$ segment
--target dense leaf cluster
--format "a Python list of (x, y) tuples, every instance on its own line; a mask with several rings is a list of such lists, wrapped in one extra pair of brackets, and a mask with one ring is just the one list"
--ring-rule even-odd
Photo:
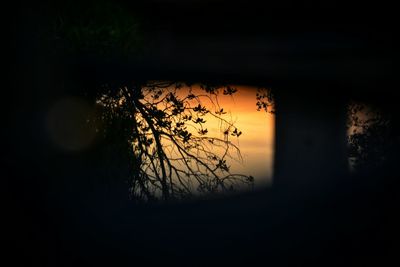
[[(194, 88), (189, 85), (184, 86), (174, 82), (150, 82), (145, 85), (141, 85), (120, 88), (115, 91), (110, 90), (98, 98), (97, 104), (102, 108), (102, 119), (105, 133), (111, 129), (115, 132), (121, 133), (120, 138), (126, 140), (126, 151), (130, 153), (130, 161), (132, 166), (129, 181), (132, 198), (148, 200), (159, 199), (172, 199), (189, 197), (198, 194), (207, 194), (221, 192), (228, 192), (243, 188), (243, 185), (252, 187), (254, 178), (249, 175), (230, 173), (229, 160), (241, 160), (240, 150), (231, 139), (239, 137), (242, 133), (235, 127), (233, 123), (224, 117), (226, 113), (218, 103), (218, 94), (231, 95), (235, 93), (237, 89), (227, 86), (217, 86), (201, 85)], [(220, 124), (221, 136), (212, 136), (206, 126), (208, 119), (218, 120)]]

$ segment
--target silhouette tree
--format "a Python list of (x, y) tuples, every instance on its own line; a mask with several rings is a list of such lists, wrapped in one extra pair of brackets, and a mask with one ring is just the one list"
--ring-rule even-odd
[[(101, 109), (100, 119), (104, 126), (102, 128), (105, 135), (116, 133), (115, 138), (123, 140), (123, 148), (129, 156), (129, 170), (127, 180), (129, 184), (131, 198), (138, 200), (152, 200), (161, 199), (166, 200), (190, 197), (196, 194), (205, 194), (234, 191), (245, 186), (253, 186), (254, 177), (248, 175), (230, 172), (229, 160), (242, 161), (239, 146), (231, 139), (239, 137), (242, 133), (227, 116), (227, 112), (219, 105), (218, 98), (220, 94), (231, 96), (238, 90), (229, 86), (195, 85), (172, 82), (157, 82), (121, 87), (117, 90), (106, 87), (106, 94), (99, 95), (96, 102)], [(207, 127), (207, 120), (218, 120), (220, 134), (212, 134)]]
[(383, 166), (391, 156), (395, 155), (395, 149), (398, 143), (398, 132), (394, 129), (393, 120), (390, 113), (378, 107), (354, 102), (349, 105), (348, 112), (349, 116), (348, 125), (349, 130), (348, 137), (350, 166), (354, 171), (370, 171)]
[(259, 87), (257, 90), (256, 97), (256, 101), (257, 111), (259, 111), (263, 110), (272, 114), (276, 114), (275, 113), (274, 94), (271, 88)]

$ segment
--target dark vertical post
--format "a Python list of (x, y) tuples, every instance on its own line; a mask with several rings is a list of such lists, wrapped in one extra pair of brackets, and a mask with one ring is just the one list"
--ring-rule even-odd
[(291, 192), (304, 193), (322, 193), (331, 190), (340, 183), (346, 176), (347, 171), (346, 138), (346, 103), (343, 96), (339, 94), (339, 90), (327, 84), (322, 83), (317, 85), (308, 84), (301, 86), (296, 86), (295, 90), (283, 88), (277, 88), (276, 97), (276, 136), (275, 175), (274, 186)]

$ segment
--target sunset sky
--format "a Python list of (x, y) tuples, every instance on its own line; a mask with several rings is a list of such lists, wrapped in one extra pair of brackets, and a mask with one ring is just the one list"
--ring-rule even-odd
[[(229, 121), (234, 122), (234, 124), (242, 133), (239, 138), (232, 137), (231, 141), (239, 146), (242, 157), (242, 162), (231, 160), (227, 163), (231, 168), (231, 172), (252, 175), (255, 179), (255, 186), (263, 186), (268, 185), (272, 182), (274, 147), (274, 136), (275, 132), (274, 125), (274, 115), (263, 110), (257, 112), (256, 99), (257, 88), (246, 86), (231, 86), (239, 90), (232, 96), (228, 96), (221, 93), (218, 96), (218, 102), (221, 108), (228, 113), (223, 116)], [(213, 136), (223, 138), (223, 131), (220, 125), (220, 121), (206, 114), (206, 121), (205, 125), (209, 132), (209, 136)], [(210, 102), (204, 101), (202, 104), (206, 106), (210, 111), (214, 109)], [(196, 94), (205, 92), (194, 85), (193, 90)], [(185, 94), (185, 87), (178, 94)]]

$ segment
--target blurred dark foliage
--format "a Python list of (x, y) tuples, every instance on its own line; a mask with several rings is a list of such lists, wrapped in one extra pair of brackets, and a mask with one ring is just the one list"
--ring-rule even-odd
[[(394, 234), (398, 227), (398, 137), (399, 129), (397, 88), (391, 85), (396, 47), (394, 43), (398, 22), (397, 9), (387, 1), (372, 2), (339, 0), (335, 1), (179, 1), (170, 0), (121, 1), (105, 4), (95, 1), (60, 1), (56, 2), (14, 1), (11, 8), (4, 6), (5, 19), (12, 23), (10, 79), (2, 96), (5, 118), (2, 132), (5, 145), (2, 161), (6, 166), (1, 176), (6, 178), (5, 192), (6, 252), (12, 264), (22, 266), (133, 265), (208, 265), (212, 264), (249, 266), (260, 264), (284, 266), (343, 266), (389, 265), (398, 260), (397, 243)], [(379, 108), (385, 111), (364, 128), (363, 133), (350, 138), (353, 146), (350, 154), (360, 159), (359, 166), (380, 166), (377, 170), (360, 174), (356, 179), (346, 179), (347, 183), (315, 196), (308, 195), (306, 190), (296, 195), (275, 189), (223, 199), (170, 205), (134, 205), (130, 202), (116, 201), (115, 191), (110, 198), (96, 195), (99, 181), (93, 178), (102, 167), (98, 157), (109, 156), (108, 151), (100, 153), (98, 147), (81, 153), (70, 154), (57, 151), (48, 140), (43, 126), (48, 106), (61, 96), (72, 95), (86, 96), (92, 102), (99, 87), (92, 85), (109, 80), (118, 81), (122, 84), (134, 78), (171, 79), (169, 70), (148, 70), (143, 62), (134, 62), (135, 68), (120, 67), (119, 62), (100, 64), (106, 55), (146, 48), (146, 34), (160, 30), (181, 37), (214, 40), (216, 36), (234, 36), (235, 40), (255, 42), (264, 38), (279, 48), (284, 40), (291, 44), (269, 58), (277, 59), (272, 63), (293, 62), (296, 71), (285, 71), (290, 64), (268, 66), (260, 64), (262, 76), (256, 80), (240, 73), (248, 70), (249, 62), (238, 54), (227, 56), (239, 60), (231, 66), (239, 72), (229, 74), (222, 68), (207, 72), (204, 68), (214, 66), (221, 61), (218, 53), (206, 46), (200, 47), (206, 51), (200, 55), (212, 55), (200, 71), (189, 75), (183, 64), (173, 78), (207, 78), (223, 77), (233, 83), (241, 81), (275, 87), (286, 92), (309, 90), (310, 82), (323, 91), (328, 82), (335, 89), (325, 94), (362, 96), (369, 101), (379, 99)], [(314, 44), (316, 48), (327, 40), (332, 40), (350, 49), (333, 49), (327, 54), (312, 53), (314, 62), (302, 47)], [(84, 64), (69, 59), (74, 55), (83, 56), (94, 53), (95, 61)], [(117, 168), (125, 166), (125, 155), (116, 153)], [(323, 70), (332, 70), (327, 81)], [(253, 58), (266, 58), (257, 53)], [(109, 13), (99, 7), (114, 10)], [(299, 173), (298, 179), (308, 178)], [(110, 182), (108, 189), (115, 186)]]
[(393, 161), (399, 147), (400, 134), (396, 129), (393, 114), (386, 111), (375, 106), (369, 106), (365, 104), (355, 103), (350, 104), (348, 109), (349, 115), (348, 123), (349, 131), (348, 135), (349, 151), (349, 157), (351, 166), (354, 170), (367, 173), (370, 171), (379, 169), (384, 167), (386, 163)]
[(56, 5), (48, 11), (48, 22), (50, 26), (43, 38), (52, 44), (52, 48), (61, 49), (65, 51), (56, 51), (57, 53), (78, 54), (86, 54), (98, 57), (127, 57), (139, 54), (144, 45), (144, 37), (139, 25), (140, 23), (138, 16), (134, 14), (119, 4), (109, 0), (101, 0), (99, 1), (65, 2), (64, 4)]

